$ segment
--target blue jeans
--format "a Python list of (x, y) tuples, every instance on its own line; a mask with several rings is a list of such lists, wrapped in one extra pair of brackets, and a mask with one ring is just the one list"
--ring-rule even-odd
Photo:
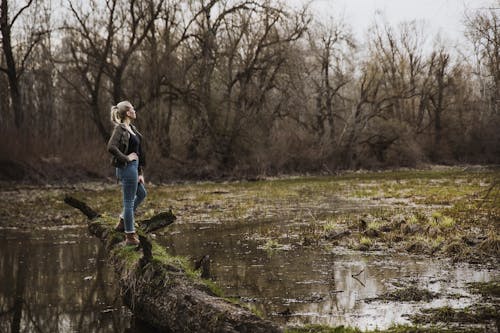
[(134, 212), (144, 199), (146, 197), (147, 193), (142, 183), (138, 183), (138, 161), (127, 162), (127, 165), (121, 168), (116, 168), (116, 172), (117, 178), (122, 182), (123, 204), (123, 208), (122, 215), (124, 220), (125, 232), (127, 233), (131, 233), (135, 232), (134, 219)]

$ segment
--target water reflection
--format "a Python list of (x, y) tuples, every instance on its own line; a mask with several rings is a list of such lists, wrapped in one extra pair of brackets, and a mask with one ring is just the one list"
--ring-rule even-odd
[(106, 264), (105, 250), (97, 240), (87, 235), (86, 229), (67, 229), (61, 232), (57, 230), (47, 230), (30, 233), (8, 230), (0, 230), (0, 332), (141, 332), (132, 322), (132, 315), (122, 304), (118, 289), (113, 280), (113, 273)]
[[(407, 255), (380, 253), (362, 254), (338, 248), (326, 249), (320, 246), (304, 247), (299, 244), (300, 236), (307, 232), (300, 224), (278, 221), (259, 224), (254, 221), (246, 224), (240, 221), (228, 225), (195, 223), (177, 223), (160, 240), (172, 252), (197, 258), (209, 253), (213, 261), (211, 269), (217, 282), (224, 290), (226, 295), (236, 297), (256, 307), (269, 318), (282, 324), (324, 324), (333, 326), (346, 325), (362, 328), (384, 328), (396, 323), (408, 323), (405, 314), (414, 313), (423, 307), (450, 305), (454, 307), (469, 305), (474, 300), (464, 287), (467, 282), (486, 281), (500, 277), (499, 272), (465, 264), (454, 265), (447, 261), (427, 259)], [(410, 282), (439, 293), (441, 297), (429, 303), (407, 302), (400, 303), (366, 301), (387, 292), (396, 282)], [(279, 243), (288, 245), (289, 250), (269, 252), (261, 248), (265, 240), (261, 235), (271, 235), (278, 238)], [(457, 294), (463, 296), (457, 299)]]
[[(337, 248), (327, 248), (319, 246), (305, 247), (300, 245), (301, 236), (308, 232), (304, 224), (280, 221), (248, 222), (239, 221), (234, 223), (176, 223), (157, 239), (173, 253), (199, 258), (208, 253), (213, 261), (211, 270), (217, 282), (228, 296), (234, 296), (255, 307), (266, 316), (283, 325), (314, 323), (332, 325), (348, 325), (362, 328), (387, 327), (394, 323), (406, 323), (405, 314), (415, 312), (418, 308), (450, 305), (455, 307), (469, 305), (473, 300), (464, 288), (466, 282), (499, 279), (499, 272), (465, 264), (453, 265), (449, 262), (395, 254), (380, 253), (362, 254)], [(0, 332), (127, 332), (131, 333), (150, 332), (145, 326), (135, 322), (130, 312), (123, 306), (114, 275), (106, 261), (105, 251), (99, 241), (88, 235), (85, 228), (46, 230), (29, 233), (12, 230), (0, 230)], [(441, 294), (440, 298), (428, 303), (370, 302), (366, 299), (383, 294), (396, 282), (412, 281), (420, 286)], [(262, 246), (269, 234), (290, 250), (267, 252)]]

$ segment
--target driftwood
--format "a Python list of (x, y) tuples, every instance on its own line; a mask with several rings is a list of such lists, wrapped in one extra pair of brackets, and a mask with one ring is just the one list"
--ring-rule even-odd
[(69, 205), (80, 210), (89, 220), (92, 220), (100, 216), (100, 215), (91, 208), (85, 203), (77, 199), (70, 196), (67, 196), (64, 198), (64, 202)]
[[(90, 233), (102, 240), (107, 248), (109, 257), (119, 278), (119, 283), (125, 302), (136, 316), (161, 332), (212, 332), (223, 333), (227, 332), (264, 333), (283, 332), (280, 328), (271, 322), (260, 318), (247, 309), (218, 296), (208, 287), (209, 283), (200, 278), (196, 277), (184, 267), (175, 261), (169, 261), (162, 257), (160, 253), (166, 253), (158, 244), (150, 240), (146, 233), (166, 226), (174, 222), (175, 218), (171, 211), (162, 213), (146, 221), (140, 222), (139, 236), (141, 243), (138, 249), (123, 246), (124, 235), (113, 230), (114, 221), (110, 221), (93, 210), (84, 203), (71, 197), (66, 197), (64, 202), (80, 210), (89, 218), (88, 227)], [(208, 256), (198, 264), (204, 266), (209, 258)]]

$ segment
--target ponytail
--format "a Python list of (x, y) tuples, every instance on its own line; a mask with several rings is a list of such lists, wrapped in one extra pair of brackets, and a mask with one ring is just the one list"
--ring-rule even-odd
[(132, 107), (131, 103), (127, 101), (123, 101), (121, 102), (120, 102), (116, 105), (112, 106), (111, 109), (110, 114), (111, 122), (115, 124), (119, 124), (122, 123), (126, 116), (127, 111)]
[(118, 114), (119, 110), (119, 108), (115, 105), (111, 107), (111, 112), (110, 114), (111, 118), (111, 122), (115, 124), (117, 124), (121, 123), (121, 120)]

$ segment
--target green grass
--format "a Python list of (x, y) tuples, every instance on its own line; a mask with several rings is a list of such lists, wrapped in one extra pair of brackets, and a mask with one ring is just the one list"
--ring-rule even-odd
[(128, 269), (133, 269), (142, 256), (142, 252), (136, 251), (135, 247), (125, 246), (118, 246), (112, 250), (112, 254), (113, 256), (117, 256), (120, 261), (126, 265), (124, 266)]
[[(487, 200), (483, 200), (489, 184), (500, 177), (500, 169), (483, 169), (478, 172), (456, 168), (444, 168), (436, 170), (406, 170), (375, 172), (349, 172), (336, 176), (289, 177), (251, 182), (244, 181), (221, 183), (205, 182), (156, 186), (148, 186), (148, 196), (139, 210), (139, 219), (147, 218), (170, 207), (182, 222), (215, 220), (221, 223), (249, 223), (266, 220), (275, 223), (295, 221), (305, 223), (303, 239), (314, 239), (316, 244), (321, 244), (325, 235), (338, 229), (350, 229), (351, 235), (335, 241), (335, 245), (348, 246), (359, 243), (360, 237), (368, 236), (381, 247), (394, 247), (398, 250), (407, 248), (410, 244), (418, 242), (436, 250), (436, 255), (447, 255), (452, 252), (462, 253), (457, 242), (462, 238), (488, 234), (488, 242), (468, 249), (478, 256), (484, 252), (489, 256), (495, 256), (500, 246), (499, 230), (493, 226), (500, 221), (500, 187), (494, 188)], [(120, 185), (111, 184), (80, 184), (80, 190), (68, 189), (22, 189), (4, 196), (0, 211), (3, 217), (5, 226), (18, 226), (30, 228), (39, 226), (86, 223), (80, 213), (64, 204), (61, 199), (66, 192), (86, 202), (97, 211), (105, 213), (110, 225), (116, 223), (121, 207)], [(366, 234), (359, 227), (360, 217), (369, 213), (373, 218), (365, 228), (374, 232)], [(390, 232), (380, 231), (381, 226), (390, 227), (398, 215), (403, 215), (405, 224), (394, 227)], [(353, 207), (353, 211), (324, 212), (342, 206), (344, 202)], [(416, 233), (405, 233), (405, 225), (419, 225), (421, 230)]]
[(373, 243), (371, 239), (366, 237), (361, 237), (360, 241), (358, 242), (362, 245), (371, 246)]
[(455, 226), (456, 224), (455, 220), (452, 218), (447, 216), (443, 216), (439, 224), (442, 227), (447, 228), (451, 228)]

